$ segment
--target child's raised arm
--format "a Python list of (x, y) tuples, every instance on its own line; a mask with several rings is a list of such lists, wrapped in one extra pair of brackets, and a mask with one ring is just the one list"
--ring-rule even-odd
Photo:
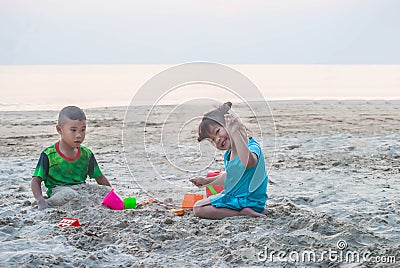
[(247, 144), (248, 142), (245, 130), (243, 125), (239, 121), (239, 119), (229, 114), (226, 114), (225, 117), (227, 131), (228, 131), (233, 144), (232, 148), (232, 152), (234, 155), (238, 155), (240, 160), (245, 167), (249, 168), (255, 166), (257, 163), (257, 155), (250, 151)]

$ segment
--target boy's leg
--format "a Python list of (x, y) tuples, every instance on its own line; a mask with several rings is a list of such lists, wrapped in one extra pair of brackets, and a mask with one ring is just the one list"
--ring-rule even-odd
[(52, 190), (52, 194), (51, 196), (47, 201), (50, 206), (61, 206), (78, 197), (79, 197), (78, 193), (70, 187), (64, 186), (57, 186)]

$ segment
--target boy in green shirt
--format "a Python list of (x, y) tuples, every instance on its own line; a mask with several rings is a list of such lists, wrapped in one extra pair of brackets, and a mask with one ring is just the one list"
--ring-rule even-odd
[[(95, 178), (99, 185), (112, 186), (107, 178), (102, 174), (92, 151), (81, 144), (84, 140), (86, 133), (86, 117), (84, 112), (79, 108), (75, 106), (67, 106), (60, 111), (56, 127), (57, 131), (60, 135), (60, 140), (46, 149), (42, 152), (32, 178), (31, 186), (33, 194), (38, 204), (40, 210), (53, 206), (63, 205), (78, 194), (69, 186), (85, 183), (87, 176), (91, 178)], [(46, 193), (49, 198), (46, 202), (43, 196), (41, 186), (42, 181), (48, 190)]]

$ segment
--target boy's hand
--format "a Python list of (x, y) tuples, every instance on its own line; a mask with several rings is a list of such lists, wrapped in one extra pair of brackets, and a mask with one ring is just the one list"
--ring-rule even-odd
[(193, 183), (195, 186), (200, 187), (201, 187), (207, 184), (207, 179), (203, 177), (195, 177), (188, 180)]
[(42, 210), (46, 209), (50, 207), (43, 197), (41, 199), (40, 197), (37, 201), (38, 205), (38, 209), (41, 210)]
[(102, 175), (95, 179), (96, 181), (99, 185), (103, 185), (112, 187), (110, 183), (106, 177), (102, 174)]

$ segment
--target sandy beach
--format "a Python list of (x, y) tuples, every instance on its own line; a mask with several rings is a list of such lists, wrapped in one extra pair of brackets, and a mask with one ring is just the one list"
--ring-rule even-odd
[[(136, 196), (138, 202), (153, 198), (157, 201), (135, 209), (115, 211), (101, 205), (102, 200), (109, 190), (88, 179), (80, 190), (81, 197), (61, 207), (40, 211), (36, 208), (30, 188), (31, 177), (41, 151), (58, 139), (55, 127), (58, 111), (44, 111), (0, 112), (0, 147), (2, 154), (0, 158), (0, 267), (264, 267), (305, 267), (394, 267), (400, 263), (400, 101), (276, 101), (270, 102), (271, 111), (265, 111), (264, 150), (270, 180), (268, 188), (267, 219), (238, 217), (215, 221), (196, 218), (191, 210), (186, 210), (183, 216), (175, 216), (167, 209), (180, 207), (184, 193), (204, 193), (205, 189), (199, 189), (191, 185), (188, 180), (195, 172), (187, 167), (197, 164), (198, 153), (195, 124), (188, 124), (180, 133), (179, 145), (168, 137), (176, 137), (171, 126), (183, 126), (178, 117), (165, 120), (171, 109), (170, 105), (161, 107), (153, 114), (146, 129), (146, 152), (138, 151), (127, 140), (142, 136), (143, 131), (140, 121), (122, 136), (126, 107), (95, 108), (85, 110), (88, 120), (88, 131), (84, 145), (92, 149), (102, 170), (121, 197)], [(239, 105), (235, 111), (257, 139), (257, 122)], [(211, 155), (210, 170), (223, 169), (222, 153)], [(58, 223), (66, 217), (79, 218), (80, 227), (59, 227)], [(148, 113), (149, 107), (136, 107), (138, 113)], [(164, 147), (159, 146), (159, 133), (163, 133)], [(200, 170), (197, 175), (204, 175), (205, 170)], [(204, 152), (213, 150), (206, 146)], [(301, 259), (311, 255), (311, 259)]]

